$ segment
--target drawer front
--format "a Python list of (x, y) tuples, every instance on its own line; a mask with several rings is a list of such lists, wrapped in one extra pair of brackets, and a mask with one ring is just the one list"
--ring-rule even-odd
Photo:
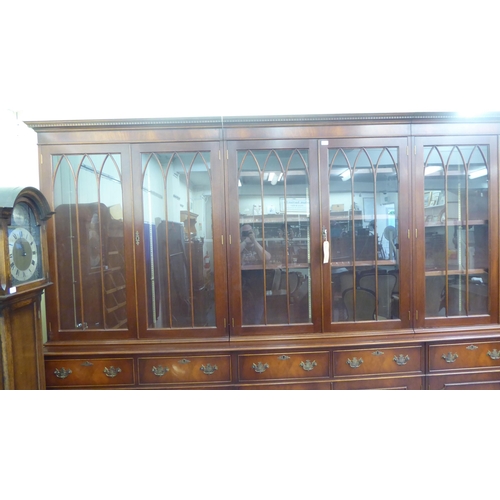
[(134, 385), (135, 380), (133, 359), (125, 358), (112, 358), (108, 359), (72, 359), (50, 360), (45, 360), (46, 383), (47, 387), (95, 386), (107, 386)]
[(354, 350), (334, 351), (334, 376), (355, 376), (381, 374), (413, 372), (422, 372), (421, 360), (422, 362), (421, 347), (417, 346), (407, 346), (409, 347), (386, 348), (387, 347)]
[(362, 379), (347, 381), (334, 382), (334, 390), (372, 390), (377, 389), (400, 390), (420, 390), (424, 388), (423, 377), (406, 377), (396, 378)]
[(289, 383), (285, 383), (249, 384), (242, 385), (237, 387), (240, 390), (332, 390), (331, 382), (327, 381), (321, 382), (309, 382)]
[(139, 385), (187, 383), (220, 382), (230, 382), (231, 375), (231, 359), (229, 355), (224, 356), (202, 356), (139, 358)]
[(325, 378), (329, 377), (329, 352), (317, 352), (260, 354), (238, 355), (239, 380), (244, 381), (267, 380), (288, 379)]
[(428, 390), (500, 390), (500, 372), (490, 372), (488, 373), (472, 373), (462, 374), (434, 375), (428, 376)]
[(472, 343), (451, 344), (433, 345), (429, 346), (429, 371), (435, 371), (452, 370), (468, 368), (487, 368), (491, 367), (500, 368), (500, 342), (490, 342), (482, 343), (470, 342)]

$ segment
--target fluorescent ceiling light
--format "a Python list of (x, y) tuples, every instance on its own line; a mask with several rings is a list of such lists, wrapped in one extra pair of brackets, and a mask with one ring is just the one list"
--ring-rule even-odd
[(475, 179), (484, 176), (486, 176), (488, 172), (486, 167), (474, 171), (471, 171), (469, 174), (469, 179)]
[(341, 176), (341, 177), (343, 181), (350, 179), (351, 175), (351, 171), (348, 169), (347, 169), (339, 175)]
[(430, 175), (432, 175), (440, 171), (443, 172), (444, 172), (442, 167), (440, 166), (427, 166), (426, 165), (424, 174), (425, 176)]

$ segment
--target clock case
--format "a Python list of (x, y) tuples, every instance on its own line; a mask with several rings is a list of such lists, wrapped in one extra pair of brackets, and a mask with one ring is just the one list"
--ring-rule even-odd
[[(31, 187), (9, 187), (7, 188), (0, 188), (0, 299), (6, 297), (28, 291), (44, 288), (50, 284), (48, 265), (48, 255), (46, 229), (45, 223), (53, 214), (45, 197), (37, 188)], [(41, 252), (42, 266), (42, 277), (36, 280), (25, 283), (13, 282), (13, 278), (10, 264), (8, 235), (14, 208), (18, 203), (26, 203), (33, 211), (35, 215), (37, 223), (40, 227), (40, 240)]]

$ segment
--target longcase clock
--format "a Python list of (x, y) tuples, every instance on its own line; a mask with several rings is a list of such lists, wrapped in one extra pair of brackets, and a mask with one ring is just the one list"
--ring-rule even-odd
[(0, 389), (45, 389), (43, 357), (43, 347), (41, 297), (46, 287), (50, 285), (48, 266), (46, 222), (52, 215), (49, 204), (44, 196), (38, 189), (31, 187), (23, 188), (0, 188), (0, 347), (1, 351), (0, 366)]

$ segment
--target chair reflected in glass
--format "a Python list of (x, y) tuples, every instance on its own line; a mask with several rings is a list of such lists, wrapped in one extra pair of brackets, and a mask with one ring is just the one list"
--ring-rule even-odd
[(377, 276), (374, 272), (360, 276), (359, 281), (359, 286), (364, 289), (371, 290), (378, 299), (378, 304), (377, 319), (392, 319), (392, 307), (394, 290), (396, 285), (397, 278), (395, 274), (383, 273), (379, 273)]
[(347, 321), (367, 321), (375, 319), (376, 299), (375, 293), (370, 290), (359, 287), (355, 289), (353, 288), (345, 289), (342, 295), (347, 314)]

